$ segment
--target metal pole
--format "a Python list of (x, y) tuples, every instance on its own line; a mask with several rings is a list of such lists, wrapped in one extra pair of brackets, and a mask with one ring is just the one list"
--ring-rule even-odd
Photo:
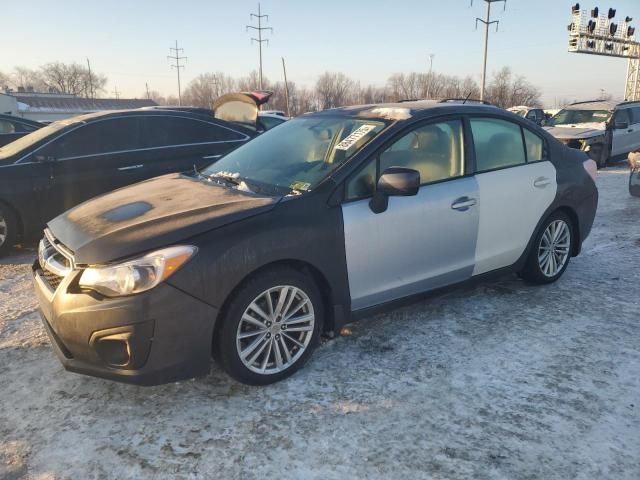
[(94, 99), (94, 94), (92, 76), (90, 62), (88, 58), (87, 57), (87, 61), (89, 80), (89, 94), (90, 98)]
[[(181, 88), (180, 73), (180, 69), (178, 66), (177, 71), (178, 91), (178, 103), (180, 107), (181, 105)], [(178, 42), (176, 39), (176, 54), (177, 56), (179, 51), (178, 48)]]
[(483, 64), (482, 81), (480, 100), (484, 100), (485, 96), (486, 80), (487, 58), (488, 54), (488, 45), (489, 31), (491, 8), (491, 2), (487, 2), (487, 10), (485, 24), (485, 36), (484, 47)]
[(287, 116), (289, 117), (291, 116), (290, 112), (289, 93), (286, 70), (285, 61), (284, 57), (282, 57), (282, 63), (284, 76), (285, 90), (286, 107), (287, 111)]
[(262, 56), (262, 38), (261, 34), (262, 30), (261, 23), (261, 12), (260, 3), (258, 3), (258, 32), (259, 40), (258, 39), (259, 46), (259, 89), (263, 91), (263, 77)]

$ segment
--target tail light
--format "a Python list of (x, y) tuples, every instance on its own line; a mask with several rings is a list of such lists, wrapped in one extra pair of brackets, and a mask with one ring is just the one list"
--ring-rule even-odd
[(598, 171), (596, 162), (592, 159), (588, 159), (583, 162), (583, 166), (592, 179), (595, 181), (597, 176), (597, 171)]

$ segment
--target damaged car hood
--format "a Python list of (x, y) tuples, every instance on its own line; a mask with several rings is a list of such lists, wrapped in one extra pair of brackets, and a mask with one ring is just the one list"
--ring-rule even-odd
[(602, 123), (586, 123), (584, 124), (579, 124), (563, 126), (554, 126), (544, 127), (545, 130), (553, 136), (560, 139), (582, 139), (591, 138), (597, 136), (604, 135), (606, 130), (606, 125)]
[(275, 197), (258, 196), (180, 174), (172, 174), (153, 179), (100, 196), (77, 206), (49, 222), (48, 227), (53, 236), (73, 252), (76, 265), (92, 265), (106, 263), (172, 244), (232, 222), (271, 210), (281, 198)]

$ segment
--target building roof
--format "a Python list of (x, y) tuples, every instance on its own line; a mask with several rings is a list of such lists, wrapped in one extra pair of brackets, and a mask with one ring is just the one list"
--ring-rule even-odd
[(109, 110), (131, 109), (158, 105), (153, 100), (147, 99), (120, 99), (98, 98), (93, 99), (78, 97), (74, 95), (56, 94), (25, 92), (12, 92), (7, 95), (14, 97), (19, 103), (19, 112), (64, 112), (79, 113)]

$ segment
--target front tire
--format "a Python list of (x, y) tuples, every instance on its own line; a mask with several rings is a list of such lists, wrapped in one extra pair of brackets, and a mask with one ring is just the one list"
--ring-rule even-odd
[(521, 273), (521, 277), (527, 281), (536, 284), (546, 284), (554, 282), (560, 278), (567, 268), (570, 261), (573, 242), (573, 232), (572, 223), (568, 216), (561, 212), (554, 212), (545, 222), (536, 237), (528, 257), (525, 268)]
[(222, 323), (214, 342), (214, 355), (224, 370), (232, 377), (242, 383), (252, 385), (265, 385), (274, 383), (290, 376), (305, 364), (318, 343), (324, 316), (324, 309), (320, 291), (311, 277), (291, 268), (281, 267), (258, 274), (250, 280), (234, 294), (221, 319)]
[(0, 256), (6, 254), (16, 242), (16, 237), (17, 223), (12, 211), (6, 206), (0, 203)]

